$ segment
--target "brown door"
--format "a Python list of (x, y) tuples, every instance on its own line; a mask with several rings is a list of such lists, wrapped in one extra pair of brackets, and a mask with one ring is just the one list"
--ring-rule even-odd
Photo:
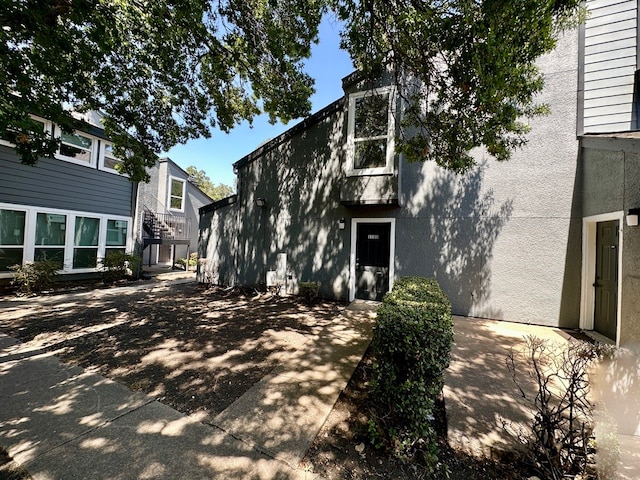
[(597, 223), (596, 258), (595, 301), (594, 324), (594, 330), (599, 333), (615, 341), (617, 329), (618, 268), (618, 237), (619, 221), (611, 221)]

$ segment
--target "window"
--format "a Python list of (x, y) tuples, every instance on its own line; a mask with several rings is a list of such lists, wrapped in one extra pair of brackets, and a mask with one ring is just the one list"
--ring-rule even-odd
[(23, 263), (25, 232), (25, 224), (26, 212), (17, 210), (0, 209), (0, 271), (9, 271), (9, 267), (17, 264), (19, 265)]
[(60, 133), (61, 144), (58, 155), (59, 159), (82, 165), (95, 166), (95, 152), (96, 142), (94, 138), (84, 134), (75, 132), (71, 134)]
[(392, 89), (389, 87), (353, 94), (349, 98), (348, 135), (347, 144), (348, 160), (347, 165), (348, 175), (363, 175), (393, 173), (394, 141), (394, 128), (392, 102), (393, 98)]
[(62, 271), (64, 264), (66, 229), (67, 216), (62, 214), (44, 213), (38, 212), (36, 218), (36, 228), (34, 258), (35, 261), (45, 260), (50, 260), (56, 262)]
[(100, 219), (96, 218), (77, 216), (75, 220), (73, 260), (73, 269), (84, 268), (97, 268), (98, 242), (100, 226)]
[(169, 207), (171, 210), (184, 211), (184, 199), (186, 182), (184, 180), (171, 177), (170, 178)]
[[(22, 135), (18, 134), (16, 131), (7, 129), (8, 130), (0, 131), (0, 144), (8, 146), (14, 147), (17, 142), (24, 141), (28, 141), (30, 138), (23, 138)], [(28, 137), (28, 133), (36, 133), (40, 134), (47, 131), (48, 124), (45, 120), (32, 116), (31, 120), (33, 123), (33, 128), (29, 129), (27, 133), (27, 137)]]
[(118, 252), (125, 253), (126, 249), (127, 232), (128, 224), (127, 220), (115, 220), (109, 219), (107, 222), (107, 230), (106, 239), (105, 258), (111, 252)]
[(121, 173), (116, 170), (116, 165), (124, 163), (122, 161), (114, 156), (113, 149), (113, 145), (107, 142), (102, 142), (101, 152), (100, 159), (100, 168), (103, 170), (110, 171), (114, 173)]

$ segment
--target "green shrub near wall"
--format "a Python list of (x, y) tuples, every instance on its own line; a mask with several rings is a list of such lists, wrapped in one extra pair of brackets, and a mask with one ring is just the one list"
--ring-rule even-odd
[(396, 281), (392, 291), (387, 294), (378, 310), (372, 343), (374, 360), (370, 396), (373, 408), (368, 430), (375, 445), (388, 447), (398, 456), (404, 458), (421, 455), (428, 465), (436, 466), (437, 458), (437, 439), (432, 423), (434, 416), (434, 406), (444, 387), (444, 372), (450, 361), (450, 353), (453, 340), (453, 326), (450, 302), (435, 280), (421, 277), (403, 277)]

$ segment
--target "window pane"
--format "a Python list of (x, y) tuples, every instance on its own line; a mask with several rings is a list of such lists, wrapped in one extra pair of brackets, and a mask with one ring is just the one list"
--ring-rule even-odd
[(183, 187), (183, 182), (179, 180), (172, 180), (171, 185), (171, 195), (173, 196), (182, 197)]
[(182, 209), (182, 198), (180, 198), (172, 197), (171, 200), (170, 204), (170, 208), (175, 209)]
[(110, 144), (105, 144), (104, 153), (104, 164), (105, 168), (115, 169), (116, 165), (123, 163), (120, 159), (117, 159), (114, 155), (113, 150), (113, 146)]
[(42, 213), (38, 213), (36, 223), (36, 234), (35, 245), (65, 245), (66, 221), (66, 215)]
[(368, 138), (382, 136), (387, 136), (388, 124), (388, 94), (383, 95), (369, 95), (356, 99), (355, 110), (355, 129), (354, 133), (356, 138)]
[(16, 265), (21, 265), (23, 260), (23, 248), (11, 248), (0, 246), (0, 271), (9, 271), (9, 267)]
[(95, 268), (97, 265), (97, 249), (87, 248), (74, 248), (73, 263), (73, 268)]
[(79, 148), (66, 145), (62, 144), (60, 148), (60, 154), (69, 157), (82, 161), (89, 163), (91, 162), (91, 152), (88, 150), (84, 150)]
[(68, 134), (62, 133), (61, 138), (62, 142), (67, 144), (72, 145), (86, 149), (91, 149), (92, 139), (78, 134)]
[(355, 149), (354, 168), (358, 169), (386, 167), (386, 160), (387, 140), (386, 139), (379, 140), (356, 142)]
[(85, 217), (76, 217), (75, 226), (74, 245), (79, 246), (97, 246), (99, 233), (100, 220), (95, 218)]
[(120, 253), (124, 254), (125, 253), (125, 249), (123, 248), (106, 248), (105, 251), (105, 258), (106, 258), (110, 255), (108, 254), (116, 253)]
[(107, 220), (107, 230), (106, 245), (111, 246), (122, 246), (126, 245), (127, 227), (128, 222), (124, 220)]
[(25, 211), (5, 210), (0, 209), (0, 245), (24, 245)]
[(63, 269), (64, 257), (64, 248), (35, 248), (34, 259), (36, 261), (48, 260), (56, 262), (58, 264), (58, 268), (61, 270)]

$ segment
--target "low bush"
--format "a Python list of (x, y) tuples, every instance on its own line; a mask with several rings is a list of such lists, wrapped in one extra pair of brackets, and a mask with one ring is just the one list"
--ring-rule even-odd
[(18, 287), (18, 293), (26, 295), (38, 294), (51, 288), (57, 277), (57, 272), (60, 267), (59, 262), (45, 259), (39, 261), (31, 262), (24, 265), (16, 265), (10, 268), (15, 271), (14, 278), (11, 284)]
[(124, 279), (128, 276), (138, 271), (138, 267), (140, 264), (140, 258), (134, 255), (119, 251), (112, 251), (107, 254), (101, 263), (103, 280), (104, 284), (110, 284)]
[(304, 301), (308, 304), (312, 304), (317, 297), (319, 289), (319, 285), (315, 282), (299, 282), (298, 286), (299, 292), (299, 296), (303, 298)]
[(187, 268), (187, 259), (185, 258), (179, 258), (176, 262), (177, 264), (186, 270), (188, 270), (188, 268), (197, 266), (198, 260), (197, 252), (194, 252), (189, 255), (188, 266)]
[(450, 302), (435, 280), (419, 277), (404, 277), (397, 280), (392, 291), (387, 294), (377, 312), (377, 323), (374, 329), (372, 348), (374, 359), (370, 395), (372, 409), (370, 413), (369, 432), (372, 442), (375, 446), (388, 448), (399, 458), (421, 457), (428, 466), (435, 467), (438, 460), (438, 448), (437, 437), (433, 426), (435, 402), (441, 395), (444, 384), (444, 371), (448, 367), (453, 339), (453, 326)]

